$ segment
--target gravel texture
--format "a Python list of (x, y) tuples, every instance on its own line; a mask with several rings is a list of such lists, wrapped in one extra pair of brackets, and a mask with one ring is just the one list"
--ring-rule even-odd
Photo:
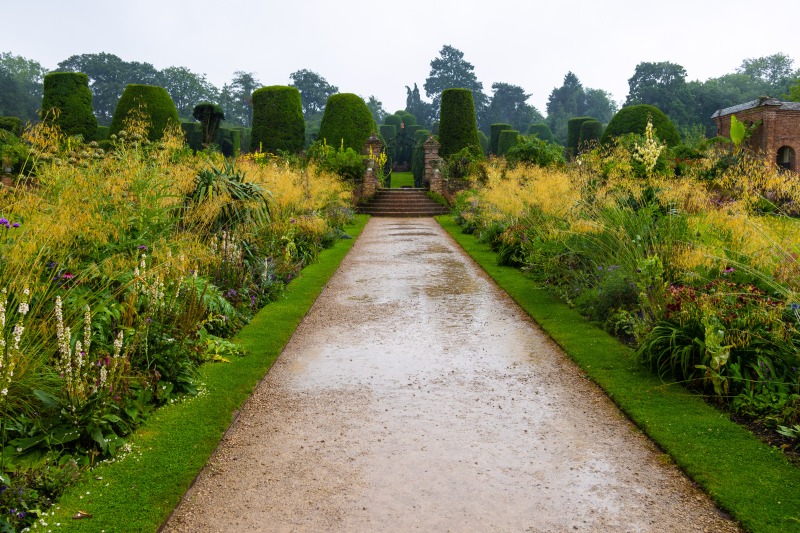
[(736, 524), (719, 511), (564, 355), (509, 297), (499, 290), (432, 219), (375, 219), (371, 221), (276, 363), (239, 414), (218, 449), (163, 530), (171, 532), (330, 531), (738, 531)]

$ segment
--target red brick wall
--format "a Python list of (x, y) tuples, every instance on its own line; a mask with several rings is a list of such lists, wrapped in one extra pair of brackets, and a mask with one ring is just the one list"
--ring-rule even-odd
[[(790, 146), (795, 152), (795, 161), (792, 170), (798, 171), (798, 156), (800, 156), (800, 110), (782, 110), (777, 106), (762, 106), (734, 113), (739, 120), (745, 122), (748, 126), (762, 119), (762, 124), (755, 130), (749, 141), (750, 147), (764, 154), (772, 161), (776, 163), (778, 150), (784, 146)], [(715, 118), (718, 134), (729, 137), (730, 133), (730, 114)]]

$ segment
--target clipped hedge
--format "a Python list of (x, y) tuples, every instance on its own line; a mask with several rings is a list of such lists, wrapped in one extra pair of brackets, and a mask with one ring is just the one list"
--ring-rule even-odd
[(499, 135), (497, 156), (503, 156), (507, 153), (509, 149), (517, 145), (519, 141), (519, 136), (520, 132), (516, 130), (502, 130)]
[(324, 139), (328, 144), (337, 149), (341, 147), (344, 149), (351, 148), (357, 153), (361, 154), (365, 142), (376, 129), (373, 117), (364, 100), (356, 94), (348, 93), (333, 94), (328, 98), (320, 126), (319, 139)]
[(484, 156), (489, 156), (489, 139), (483, 131), (479, 130), (478, 132), (479, 140)]
[(301, 151), (305, 143), (305, 121), (303, 117), (301, 95), (297, 88), (286, 86), (269, 86), (257, 89), (252, 95), (253, 101), (252, 144), (263, 152), (275, 153), (279, 151), (294, 153)]
[(396, 114), (388, 115), (384, 118), (384, 125), (390, 125), (395, 127), (396, 131), (400, 129), (400, 124), (403, 122), (402, 117)]
[(414, 137), (414, 141), (411, 164), (411, 171), (414, 177), (414, 187), (422, 187), (424, 174), (424, 150), (423, 145), (430, 135), (430, 131), (426, 129), (420, 129), (415, 132)]
[(199, 151), (203, 149), (203, 126), (198, 122), (181, 122), (181, 128), (183, 132), (186, 143), (193, 151)]
[(129, 84), (125, 89), (117, 105), (110, 127), (110, 134), (117, 134), (124, 129), (126, 121), (130, 113), (137, 110), (140, 106), (149, 119), (150, 123), (148, 138), (152, 141), (159, 140), (169, 125), (181, 125), (177, 109), (170, 95), (164, 88), (155, 86), (135, 84)]
[(510, 130), (514, 129), (511, 124), (503, 123), (490, 124), (489, 151), (492, 154), (498, 154), (498, 149), (500, 133), (501, 131)]
[(580, 139), (580, 130), (583, 123), (595, 120), (592, 117), (585, 116), (581, 117), (573, 117), (567, 121), (567, 144), (566, 146), (568, 154), (572, 156), (576, 155), (578, 151)]
[(379, 127), (379, 132), (385, 145), (388, 158), (393, 162), (396, 156), (394, 142), (397, 136), (397, 128), (391, 124), (384, 124)]
[(227, 157), (233, 157), (240, 153), (242, 149), (241, 144), (242, 132), (240, 128), (235, 128), (223, 127), (218, 129), (216, 136), (214, 140), (222, 154)]
[(631, 133), (644, 135), (649, 117), (651, 118), (657, 136), (669, 146), (674, 146), (680, 143), (680, 135), (676, 127), (662, 111), (654, 106), (646, 104), (638, 104), (622, 108), (611, 120), (601, 138), (601, 143), (608, 143), (615, 137)]
[(547, 124), (543, 123), (534, 123), (529, 126), (528, 134), (535, 135), (540, 139), (547, 142), (555, 142), (555, 138), (552, 132)]
[(439, 156), (445, 159), (467, 147), (474, 156), (482, 156), (482, 151), (478, 134), (474, 104), (471, 89), (450, 88), (443, 91), (441, 97), (440, 122), (439, 127), (440, 149)]
[(578, 147), (583, 148), (588, 143), (595, 141), (599, 141), (603, 132), (603, 127), (602, 123), (596, 120), (590, 120), (582, 123), (580, 127)]
[(0, 116), (0, 130), (4, 130), (10, 132), (16, 136), (20, 136), (22, 134), (23, 128), (22, 122), (20, 118), (12, 116)]
[(95, 141), (104, 141), (108, 140), (110, 133), (110, 128), (107, 126), (98, 126), (95, 136)]
[(63, 133), (70, 136), (81, 135), (84, 140), (94, 140), (98, 125), (97, 119), (93, 112), (92, 101), (92, 94), (88, 84), (88, 76), (82, 73), (72, 72), (53, 72), (45, 75), (43, 84), (42, 117), (58, 126)]

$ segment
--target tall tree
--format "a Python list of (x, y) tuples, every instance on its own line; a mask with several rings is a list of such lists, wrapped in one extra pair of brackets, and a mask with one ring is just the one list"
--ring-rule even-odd
[(583, 115), (585, 108), (585, 91), (579, 79), (573, 72), (569, 71), (565, 76), (561, 87), (554, 88), (548, 98), (547, 107), (547, 123), (556, 139), (562, 144), (566, 144), (567, 136), (567, 123), (570, 118)]
[(756, 58), (751, 58), (745, 59), (737, 70), (737, 73), (746, 75), (752, 78), (761, 80), (767, 84), (772, 90), (778, 91), (770, 96), (777, 96), (786, 90), (793, 80), (800, 72), (793, 69), (794, 60), (788, 56), (782, 53), (777, 53), (772, 55)]
[(694, 105), (686, 81), (686, 70), (680, 65), (669, 62), (642, 62), (637, 65), (633, 76), (628, 80), (629, 90), (625, 105), (642, 104), (654, 105), (666, 114), (676, 125), (687, 126), (696, 122), (693, 110)]
[(301, 95), (304, 114), (307, 120), (312, 118), (316, 115), (321, 115), (330, 96), (338, 92), (338, 87), (332, 85), (323, 77), (317, 73), (306, 69), (303, 69), (289, 74), (292, 81), (289, 85), (298, 89)]
[(430, 73), (424, 84), (426, 95), (431, 99), (435, 116), (438, 117), (441, 103), (441, 94), (445, 89), (454, 88), (460, 88), (469, 89), (472, 93), (478, 124), (481, 129), (488, 127), (488, 98), (483, 91), (483, 86), (474, 73), (474, 66), (465, 60), (463, 52), (449, 45), (444, 45), (440, 51), (438, 57), (431, 61), (431, 68)]
[(89, 84), (93, 94), (93, 106), (100, 125), (110, 125), (113, 114), (120, 97), (128, 84), (136, 84), (157, 85), (160, 81), (160, 72), (149, 63), (133, 62), (126, 62), (117, 56), (103, 52), (96, 54), (74, 55), (59, 63), (56, 71), (75, 72), (81, 72), (89, 76)]
[(600, 122), (607, 124), (611, 120), (618, 110), (618, 106), (613, 100), (611, 94), (605, 90), (599, 89), (586, 88), (584, 91), (585, 97), (585, 107), (582, 114), (594, 118)]
[(24, 121), (36, 122), (38, 118), (37, 110), (41, 107), (43, 84), (43, 79), (47, 71), (40, 63), (16, 55), (9, 53), (0, 53), (0, 93), (0, 115), (16, 116)]
[(252, 125), (252, 93), (261, 86), (253, 72), (235, 71), (231, 83), (224, 85), (220, 95), (220, 104), (224, 111), (226, 120), (240, 126), (249, 127)]
[(167, 90), (174, 102), (181, 118), (188, 119), (192, 117), (194, 107), (201, 102), (216, 102), (219, 98), (219, 91), (206, 78), (205, 74), (197, 74), (184, 67), (171, 66), (160, 72), (163, 87)]
[(406, 106), (405, 111), (414, 115), (417, 120), (417, 124), (421, 125), (429, 129), (432, 124), (434, 117), (434, 112), (432, 104), (422, 100), (418, 86), (415, 82), (413, 90), (408, 86), (405, 87), (407, 92)]
[(488, 119), (490, 123), (504, 123), (511, 124), (516, 131), (527, 132), (531, 123), (544, 121), (544, 118), (535, 107), (531, 106), (527, 102), (531, 95), (526, 93), (522, 87), (506, 83), (498, 82), (492, 84), (493, 93), (488, 111)]
[(382, 124), (385, 117), (387, 113), (382, 106), (382, 102), (378, 100), (373, 94), (366, 100), (366, 104), (372, 115), (376, 125), (378, 124)]

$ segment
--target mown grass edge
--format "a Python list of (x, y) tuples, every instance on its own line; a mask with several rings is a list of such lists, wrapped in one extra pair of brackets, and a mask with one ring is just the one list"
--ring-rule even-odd
[[(201, 367), (199, 379), (204, 385), (204, 393), (181, 403), (161, 408), (129, 439), (133, 449), (124, 459), (97, 467), (80, 482), (67, 491), (44, 520), (48, 524), (43, 530), (88, 531), (97, 532), (156, 531), (169, 516), (217, 446), (239, 409), (271, 367), (366, 225), (368, 217), (360, 214), (353, 225), (344, 229), (353, 239), (337, 241), (333, 247), (322, 252), (317, 261), (303, 269), (300, 276), (290, 284), (282, 297), (266, 306), (233, 339), (247, 349), (247, 355), (227, 363), (206, 364)], [(78, 519), (70, 518), (80, 510), (90, 514), (92, 518)], [(233, 494), (220, 494), (221, 498), (235, 498)]]
[(471, 235), (464, 234), (450, 216), (441, 216), (436, 220), (489, 276), (519, 304), (542, 328), (608, 395), (633, 422), (676, 462), (678, 466), (746, 529), (755, 532), (775, 532), (800, 531), (800, 469), (790, 464), (780, 451), (767, 446), (721, 412), (679, 386), (662, 382), (634, 360), (632, 351), (604, 331), (592, 325), (572, 309), (539, 288), (518, 269), (497, 265), (496, 254)]

